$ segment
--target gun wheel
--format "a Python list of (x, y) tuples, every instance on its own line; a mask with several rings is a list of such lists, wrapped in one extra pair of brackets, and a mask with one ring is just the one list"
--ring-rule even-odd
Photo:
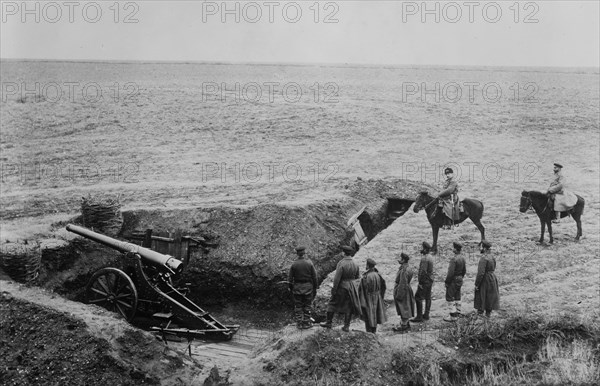
[(136, 289), (134, 284), (130, 277), (121, 270), (114, 268), (104, 268), (94, 273), (86, 287), (86, 302), (89, 304), (95, 304), (105, 308), (110, 311), (119, 313), (128, 321), (132, 320), (136, 312), (138, 297)]

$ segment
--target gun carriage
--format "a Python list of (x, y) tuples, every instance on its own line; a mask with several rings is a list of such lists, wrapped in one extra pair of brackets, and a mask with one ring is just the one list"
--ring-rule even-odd
[(160, 320), (160, 326), (153, 326), (152, 330), (162, 333), (164, 340), (166, 334), (173, 334), (191, 339), (199, 337), (222, 340), (230, 340), (239, 328), (239, 325), (223, 325), (208, 313), (186, 297), (187, 289), (176, 288), (172, 282), (182, 273), (184, 266), (183, 262), (175, 258), (135, 244), (117, 240), (76, 225), (69, 224), (65, 227), (69, 231), (102, 244), (123, 253), (124, 269), (109, 267), (100, 269), (93, 274), (86, 287), (85, 296), (88, 303), (101, 306), (111, 311), (117, 312), (130, 322), (139, 314), (151, 315), (154, 320)]

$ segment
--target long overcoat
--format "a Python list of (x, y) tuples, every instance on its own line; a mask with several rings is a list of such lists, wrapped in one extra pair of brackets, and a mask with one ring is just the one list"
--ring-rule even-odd
[(354, 286), (352, 282), (359, 278), (359, 267), (350, 256), (346, 256), (345, 258), (338, 262), (333, 282), (332, 292), (327, 311), (337, 313), (344, 313), (357, 314), (355, 304), (353, 301), (354, 294), (357, 294), (357, 286)]
[(577, 196), (572, 192), (566, 189), (566, 178), (560, 173), (556, 173), (553, 178), (547, 192), (554, 195), (554, 211), (566, 211), (573, 207), (577, 202)]
[(444, 214), (449, 218), (454, 220), (458, 220), (460, 216), (459, 211), (458, 187), (458, 183), (453, 178), (449, 178), (444, 182), (443, 189), (439, 194), (439, 200), (440, 204), (443, 208)]
[(496, 262), (495, 258), (489, 254), (482, 254), (478, 265), (478, 269), (475, 284), (474, 308), (478, 310), (496, 310), (500, 309), (500, 301), (498, 281), (495, 274)]
[(378, 272), (376, 268), (372, 268), (363, 274), (359, 287), (359, 294), (363, 320), (367, 321), (369, 325), (373, 327), (379, 324), (385, 323), (387, 319), (385, 311), (384, 296), (386, 289), (386, 285), (385, 281)]
[(394, 298), (397, 314), (403, 319), (415, 317), (415, 310), (416, 306), (414, 294), (410, 284), (412, 279), (413, 273), (407, 263), (402, 263), (396, 276), (394, 291)]

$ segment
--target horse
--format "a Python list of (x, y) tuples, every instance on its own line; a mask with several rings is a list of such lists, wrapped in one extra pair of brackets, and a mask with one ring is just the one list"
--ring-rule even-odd
[[(541, 235), (539, 241), (540, 244), (544, 242), (544, 234), (546, 225), (547, 225), (549, 237), (549, 243), (553, 244), (552, 227), (551, 222), (554, 212), (553, 208), (548, 208), (548, 195), (538, 191), (523, 191), (520, 200), (520, 212), (525, 213), (529, 208), (533, 208), (540, 220), (541, 226)], [(577, 194), (577, 201), (575, 206), (568, 211), (560, 212), (560, 217), (562, 218), (571, 215), (577, 224), (577, 233), (575, 239), (578, 241), (582, 235), (581, 216), (582, 216), (585, 204), (585, 200)]]
[[(432, 228), (433, 238), (432, 252), (437, 254), (437, 242), (439, 230), (446, 222), (447, 218), (443, 211), (444, 210), (437, 210), (437, 212), (434, 216), (433, 213), (436, 209), (437, 199), (433, 197), (427, 192), (423, 191), (418, 195), (413, 208), (414, 212), (417, 213), (424, 208)], [(464, 209), (464, 211), (459, 213), (460, 218), (454, 221), (454, 224), (460, 224), (468, 218), (477, 226), (481, 234), (481, 241), (485, 240), (485, 229), (481, 222), (481, 218), (483, 217), (484, 207), (482, 202), (474, 199), (466, 198), (461, 201)]]

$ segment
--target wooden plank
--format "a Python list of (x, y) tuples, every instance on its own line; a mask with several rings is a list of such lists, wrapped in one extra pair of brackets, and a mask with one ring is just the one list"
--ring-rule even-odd
[(234, 342), (230, 341), (226, 343), (226, 346), (238, 347), (242, 349), (251, 349), (258, 343), (256, 342)]
[(195, 355), (211, 359), (217, 359), (214, 357), (225, 358), (246, 358), (247, 356), (248, 355), (232, 354), (211, 353), (205, 352), (192, 352), (193, 355)]
[(221, 357), (224, 358), (230, 357), (239, 358), (244, 358), (248, 356), (247, 354), (231, 353), (207, 351), (196, 351), (192, 350), (192, 355), (196, 355), (209, 358)]
[[(257, 340), (251, 340), (246, 339), (242, 340), (233, 340), (229, 341), (226, 343), (218, 343), (225, 345), (225, 344), (235, 346), (245, 346), (253, 348), (255, 346), (261, 341)], [(210, 344), (214, 344), (214, 340), (212, 341), (197, 339), (196, 338), (196, 343), (197, 341), (199, 346), (200, 345), (205, 346)]]
[(237, 335), (246, 336), (254, 336), (258, 338), (260, 338), (271, 335), (274, 333), (272, 332), (263, 330), (249, 329), (241, 329), (236, 333), (236, 337)]
[(203, 352), (208, 352), (217, 354), (228, 355), (239, 355), (246, 356), (251, 352), (248, 350), (239, 350), (241, 349), (233, 350), (228, 350), (224, 347), (212, 347), (202, 346)]
[(210, 345), (208, 345), (202, 346), (206, 349), (209, 349), (214, 350), (231, 352), (244, 353), (248, 353), (248, 350), (240, 348), (229, 346), (227, 346), (223, 344), (214, 344)]

